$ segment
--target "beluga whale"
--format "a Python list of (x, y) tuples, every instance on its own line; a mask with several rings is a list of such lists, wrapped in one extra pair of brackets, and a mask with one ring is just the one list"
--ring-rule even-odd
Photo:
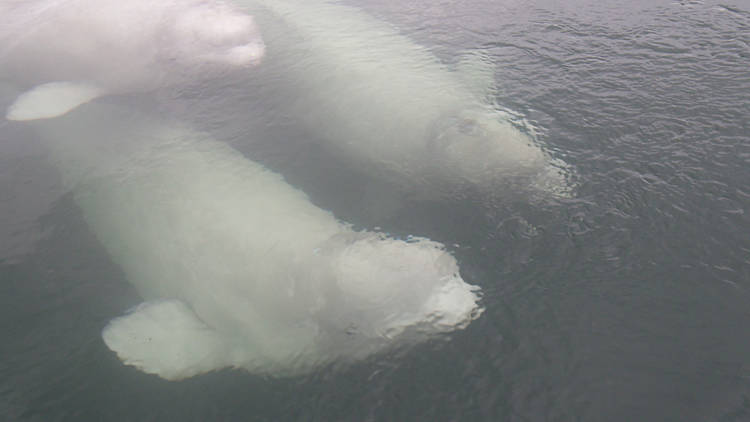
[(265, 46), (253, 17), (224, 2), (217, 0), (165, 0), (156, 2), (143, 0), (0, 0), (0, 82), (10, 83), (23, 92), (6, 110), (7, 120), (29, 120), (57, 117), (95, 98), (106, 95), (145, 92), (233, 67), (251, 66), (260, 62), (265, 53)]
[(296, 117), (294, 123), (303, 126), (308, 136), (358, 170), (384, 179), (407, 190), (430, 196), (449, 196), (466, 188), (487, 192), (520, 188), (527, 191), (561, 192), (565, 185), (564, 164), (552, 158), (535, 138), (533, 128), (491, 100), (496, 65), (482, 53), (467, 52), (456, 66), (450, 66), (392, 26), (355, 7), (338, 2), (321, 0), (233, 0), (251, 11), (263, 29), (268, 48), (275, 53), (264, 63), (265, 80), (275, 83), (276, 91), (269, 90), (264, 98), (289, 98), (278, 109)]
[(58, 118), (26, 122), (49, 147), (51, 160), (56, 165), (90, 229), (145, 301), (113, 320), (101, 332), (105, 343), (124, 363), (172, 381), (227, 367), (241, 368), (257, 374), (276, 376), (301, 375), (322, 367), (346, 365), (395, 347), (401, 348), (463, 328), (482, 313), (479, 288), (463, 281), (455, 258), (440, 243), (421, 237), (399, 239), (374, 231), (358, 231), (312, 203), (306, 194), (287, 183), (284, 178), (186, 123), (102, 100), (85, 104)]

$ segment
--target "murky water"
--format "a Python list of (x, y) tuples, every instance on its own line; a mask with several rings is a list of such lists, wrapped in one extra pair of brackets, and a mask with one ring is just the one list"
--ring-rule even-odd
[[(142, 300), (94, 234), (50, 159), (50, 149), (21, 123), (0, 123), (0, 415), (6, 420), (320, 420), (657, 421), (750, 420), (750, 225), (750, 126), (750, 6), (741, 2), (653, 2), (453, 1), (352, 0), (348, 3), (389, 24), (458, 72), (464, 58), (479, 51), (491, 62), (493, 84), (485, 94), (501, 108), (514, 111), (523, 131), (535, 132), (538, 145), (566, 167), (567, 194), (542, 197), (509, 189), (454, 191), (439, 197), (421, 195), (331, 150), (322, 131), (305, 124), (297, 100), (307, 95), (279, 82), (271, 47), (264, 69), (145, 94), (101, 100), (142, 107), (191, 124), (273, 170), (310, 195), (313, 203), (360, 228), (379, 228), (395, 236), (420, 235), (444, 243), (458, 261), (464, 281), (482, 287), (484, 313), (464, 329), (401, 351), (381, 354), (342, 368), (323, 367), (308, 375), (276, 378), (227, 369), (172, 383), (122, 364), (101, 340), (102, 327)], [(343, 101), (357, 93), (333, 90), (330, 95)], [(284, 33), (267, 29), (269, 48)]]

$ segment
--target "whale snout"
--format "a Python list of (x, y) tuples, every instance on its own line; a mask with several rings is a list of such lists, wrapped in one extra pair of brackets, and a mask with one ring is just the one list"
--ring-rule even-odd
[(451, 174), (454, 180), (465, 181), (477, 186), (493, 187), (509, 183), (515, 185), (524, 179), (535, 175), (546, 166), (547, 159), (543, 151), (533, 142), (532, 138), (515, 127), (501, 116), (475, 111), (464, 111), (453, 115), (443, 116), (437, 120), (427, 135), (426, 145), (441, 172)]
[(350, 307), (357, 312), (344, 312), (361, 333), (373, 337), (385, 335), (391, 337), (418, 326), (430, 332), (441, 332), (463, 326), (478, 315), (478, 293), (461, 279), (456, 261), (439, 243), (422, 238), (411, 238), (406, 241), (389, 238), (378, 234), (371, 233), (345, 243), (332, 260), (335, 282), (344, 299), (345, 307)]

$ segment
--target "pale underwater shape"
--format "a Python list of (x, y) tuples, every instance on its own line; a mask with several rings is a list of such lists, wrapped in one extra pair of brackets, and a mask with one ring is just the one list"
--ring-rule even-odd
[(191, 7), (187, 7), (176, 17), (171, 42), (174, 47), (177, 57), (182, 56), (180, 60), (186, 63), (212, 62), (239, 66), (258, 65), (265, 54), (265, 47), (259, 30), (251, 15), (241, 13), (224, 3), (212, 3), (204, 1)]
[(234, 0), (238, 4), (246, 6), (262, 28), (270, 53), (258, 71), (269, 75), (258, 79), (276, 84), (278, 88), (265, 96), (294, 96), (285, 112), (295, 116), (314, 138), (354, 167), (424, 196), (449, 196), (468, 188), (487, 193), (524, 190), (542, 194), (566, 191), (565, 166), (546, 152), (529, 132), (520, 130), (515, 121), (488, 100), (494, 80), (496, 65), (480, 54), (468, 54), (453, 68), (442, 63), (427, 49), (418, 45), (392, 27), (351, 6), (322, 0)]
[(101, 95), (143, 92), (204, 77), (231, 68), (252, 66), (260, 63), (265, 53), (265, 46), (253, 18), (222, 1), (186, 0), (170, 0), (155, 2), (143, 0), (32, 0), (26, 1), (0, 0), (0, 14), (3, 20), (0, 26), (0, 79), (14, 83), (18, 89), (27, 90), (9, 109), (6, 117), (10, 120), (26, 120), (55, 117)]
[(147, 303), (112, 321), (103, 332), (104, 341), (124, 362), (167, 379), (179, 379), (225, 367), (240, 367), (259, 374), (297, 375), (327, 364), (357, 361), (387, 348), (406, 346), (438, 334), (462, 328), (481, 313), (478, 288), (462, 281), (456, 261), (440, 243), (417, 237), (400, 241), (375, 232), (357, 232), (311, 203), (305, 194), (286, 183), (283, 178), (226, 146), (180, 124), (162, 122), (125, 108), (92, 102), (60, 118), (31, 122), (48, 145), (89, 226)]

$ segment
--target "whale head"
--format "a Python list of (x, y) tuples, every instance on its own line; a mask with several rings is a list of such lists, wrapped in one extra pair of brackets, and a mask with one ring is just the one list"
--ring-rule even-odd
[(220, 0), (171, 0), (159, 2), (145, 1), (85, 0), (9, 2), (0, 0), (0, 16), (4, 17), (0, 29), (0, 80), (7, 81), (23, 91), (8, 108), (6, 118), (13, 120), (32, 120), (58, 117), (99, 96), (147, 92), (165, 87), (176, 86), (229, 70), (258, 64), (265, 54), (265, 45), (252, 16)]
[[(443, 115), (436, 121), (428, 132), (426, 143), (437, 173), (458, 185), (492, 189), (504, 186), (516, 190), (536, 189), (540, 183), (539, 179), (548, 177), (551, 159), (534, 141), (532, 136), (516, 128), (511, 120), (501, 115), (495, 110), (478, 109), (463, 110)], [(555, 183), (562, 183), (557, 176)]]
[(404, 240), (391, 238), (381, 234), (360, 232), (336, 237), (328, 259), (335, 293), (322, 317), (333, 327), (344, 323), (338, 329), (346, 331), (350, 343), (355, 336), (364, 339), (394, 339), (417, 330), (421, 334), (446, 332), (463, 327), (482, 312), (477, 306), (478, 292), (462, 280), (455, 258), (446, 251), (442, 244), (424, 238), (414, 237)]
[(200, 2), (193, 7), (183, 9), (178, 12), (171, 27), (171, 32), (167, 35), (170, 40), (167, 47), (172, 49), (170, 57), (179, 62), (191, 65), (199, 64), (241, 66), (249, 66), (259, 64), (265, 53), (265, 46), (258, 28), (252, 16), (237, 10), (224, 3)]

